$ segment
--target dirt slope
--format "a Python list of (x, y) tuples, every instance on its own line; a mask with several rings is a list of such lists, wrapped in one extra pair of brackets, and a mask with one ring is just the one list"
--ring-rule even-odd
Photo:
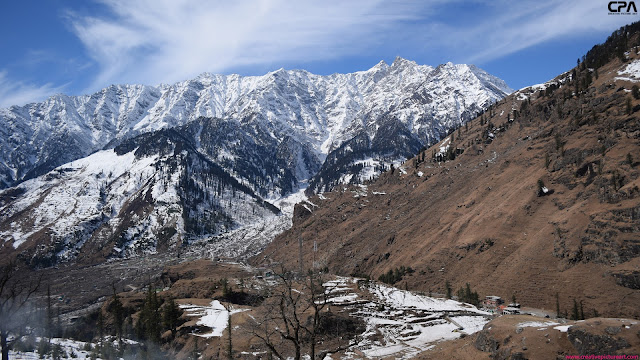
[(518, 359), (564, 359), (568, 356), (589, 355), (636, 355), (640, 347), (640, 341), (636, 333), (640, 325), (638, 321), (626, 319), (595, 318), (584, 321), (570, 321), (561, 324), (552, 320), (529, 316), (511, 315), (497, 318), (488, 323), (482, 331), (471, 336), (438, 344), (434, 348), (419, 355), (418, 359)]
[[(640, 101), (632, 96), (633, 79), (619, 79), (619, 73), (632, 64), (640, 64), (636, 49), (632, 49), (624, 63), (617, 57), (595, 71), (581, 66), (559, 77), (545, 87), (533, 87), (513, 94), (438, 144), (428, 149), (364, 187), (345, 188), (313, 198), (296, 208), (293, 228), (279, 236), (254, 262), (258, 263), (283, 262), (292, 268), (299, 267), (299, 239), (303, 238), (302, 255), (304, 267), (325, 267), (338, 274), (380, 275), (402, 266), (414, 269), (395, 282), (397, 287), (444, 293), (446, 281), (456, 290), (468, 283), (482, 295), (498, 295), (509, 300), (514, 296), (526, 306), (555, 310), (557, 293), (561, 311), (570, 312), (574, 299), (583, 302), (585, 313), (640, 318), (640, 134)], [(437, 154), (449, 144), (460, 153), (452, 160), (438, 161)], [(541, 183), (550, 191), (540, 197)], [(450, 158), (455, 156), (443, 151), (442, 156)]]

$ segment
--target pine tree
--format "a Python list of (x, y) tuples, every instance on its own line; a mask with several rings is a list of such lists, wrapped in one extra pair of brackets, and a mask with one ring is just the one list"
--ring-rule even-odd
[(222, 296), (224, 299), (228, 299), (232, 292), (232, 289), (227, 278), (223, 278), (225, 279), (220, 280), (222, 288)]
[(125, 315), (123, 306), (116, 292), (115, 285), (113, 287), (113, 294), (112, 301), (109, 307), (109, 311), (113, 315), (114, 321), (115, 332), (118, 338), (118, 341), (121, 342), (122, 340), (122, 332), (124, 323)]
[(573, 305), (571, 319), (574, 320), (579, 320), (579, 311), (578, 304), (575, 298), (573, 300)]
[(556, 318), (560, 318), (560, 308), (559, 299), (559, 295), (557, 292), (555, 297), (556, 299)]
[(61, 308), (57, 307), (57, 314), (56, 321), (56, 325), (54, 333), (56, 337), (62, 337), (62, 328), (60, 312), (60, 309)]
[(548, 153), (545, 153), (545, 167), (547, 170), (550, 164), (550, 160), (549, 155)]
[(98, 338), (97, 351), (102, 345), (102, 341), (104, 334), (104, 317), (102, 313), (102, 309), (100, 309), (98, 315), (97, 323), (99, 340)]
[(199, 359), (198, 339), (197, 336), (196, 338), (195, 336), (194, 347), (192, 353), (192, 359), (195, 360)]
[(46, 321), (45, 326), (46, 336), (48, 339), (49, 342), (53, 336), (53, 315), (52, 302), (50, 290), (50, 285), (48, 285), (47, 288), (47, 300)]
[(173, 299), (170, 299), (164, 307), (163, 316), (163, 324), (165, 328), (171, 331), (172, 337), (175, 337), (177, 329), (180, 323), (180, 317), (182, 316), (183, 312), (178, 306)]
[(447, 280), (445, 284), (446, 290), (446, 297), (447, 299), (451, 299), (452, 297), (452, 290), (451, 285), (448, 280)]
[(139, 338), (148, 340), (154, 343), (160, 343), (161, 327), (160, 302), (155, 291), (152, 284), (150, 284), (144, 303), (142, 311), (136, 325), (136, 331)]
[(130, 313), (126, 318), (123, 333), (125, 337), (134, 337), (135, 335), (135, 329), (133, 323), (133, 319)]

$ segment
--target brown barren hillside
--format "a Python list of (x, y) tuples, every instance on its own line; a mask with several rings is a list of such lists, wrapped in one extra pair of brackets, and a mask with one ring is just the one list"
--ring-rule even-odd
[(415, 358), (424, 360), (437, 359), (564, 359), (572, 356), (600, 354), (611, 355), (636, 355), (640, 345), (640, 339), (637, 334), (640, 323), (634, 320), (622, 319), (595, 318), (584, 321), (568, 321), (561, 324), (552, 320), (523, 315), (509, 315), (496, 318), (486, 325), (483, 330), (470, 336), (451, 341), (442, 342)]
[[(544, 85), (524, 89), (509, 96), (439, 143), (363, 187), (341, 187), (333, 192), (311, 198), (307, 203), (297, 205), (293, 227), (275, 239), (254, 262), (283, 262), (293, 268), (299, 267), (299, 241), (301, 237), (303, 267), (327, 267), (333, 273), (366, 275), (376, 278), (390, 270), (411, 267), (415, 272), (396, 272), (393, 280), (397, 287), (443, 293), (447, 282), (456, 290), (468, 283), (482, 295), (497, 295), (510, 300), (513, 296), (524, 305), (556, 311), (556, 296), (562, 312), (570, 312), (573, 300), (582, 301), (585, 313), (640, 318), (640, 101), (632, 74), (619, 74), (640, 65), (638, 48), (631, 48), (626, 55), (608, 57), (594, 69), (582, 64)], [(624, 44), (637, 44), (639, 35), (635, 32)]]

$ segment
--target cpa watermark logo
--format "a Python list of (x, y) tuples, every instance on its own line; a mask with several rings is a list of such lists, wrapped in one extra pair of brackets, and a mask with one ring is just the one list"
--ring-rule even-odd
[(634, 1), (610, 1), (608, 4), (609, 15), (637, 15), (638, 13), (636, 5)]

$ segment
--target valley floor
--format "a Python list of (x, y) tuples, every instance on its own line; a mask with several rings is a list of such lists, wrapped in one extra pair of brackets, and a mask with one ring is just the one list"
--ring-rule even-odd
[[(640, 354), (640, 320), (594, 318), (584, 321), (568, 321), (564, 319), (545, 318), (543, 310), (532, 311), (535, 315), (517, 315), (497, 316), (468, 304), (400, 289), (384, 284), (359, 278), (324, 276), (323, 284), (327, 307), (322, 311), (352, 318), (361, 324), (351, 336), (345, 349), (324, 358), (357, 359), (361, 358), (384, 359), (417, 358), (430, 359), (455, 358), (484, 359), (488, 358), (505, 359), (522, 354), (526, 359), (545, 358), (549, 355), (602, 354)], [(218, 286), (223, 278), (236, 293), (261, 294), (277, 285), (278, 280), (271, 270), (228, 261), (208, 260), (169, 260), (158, 256), (144, 259), (120, 261), (87, 268), (69, 269), (55, 269), (48, 275), (59, 281), (51, 287), (64, 291), (56, 299), (70, 310), (62, 316), (68, 323), (99, 309), (108, 309), (110, 284), (107, 280), (112, 276), (121, 278), (116, 285), (125, 306), (133, 306), (146, 291), (144, 287), (150, 280), (155, 282), (159, 297), (174, 298), (184, 312), (182, 325), (177, 329), (178, 337), (165, 348), (174, 358), (187, 359), (197, 352), (202, 359), (224, 357), (228, 331), (227, 324), (232, 323), (234, 351), (240, 358), (257, 359), (267, 355), (267, 351), (251, 330), (252, 323), (267, 309), (265, 304), (234, 304), (220, 299)], [(52, 345), (59, 344), (58, 351), (62, 358), (92, 358), (101, 358), (95, 349), (99, 344), (62, 339), (51, 339)], [(11, 352), (12, 359), (41, 359), (36, 345), (29, 351)], [(334, 334), (328, 334), (327, 341), (340, 341), (343, 335), (337, 324)], [(117, 346), (114, 336), (102, 340)], [(74, 276), (80, 281), (69, 281)]]

